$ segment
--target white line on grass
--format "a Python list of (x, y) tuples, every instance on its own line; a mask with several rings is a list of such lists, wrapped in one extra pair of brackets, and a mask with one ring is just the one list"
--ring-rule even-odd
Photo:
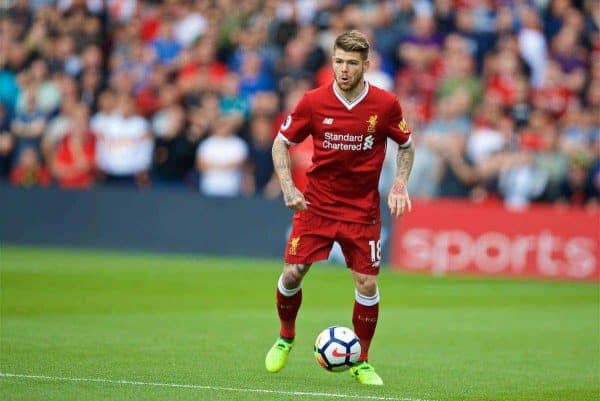
[(423, 399), (409, 398), (387, 397), (360, 395), (314, 392), (290, 391), (262, 389), (242, 388), (224, 387), (203, 385), (187, 384), (146, 382), (125, 380), (117, 380), (97, 378), (58, 377), (57, 376), (35, 375), (7, 373), (0, 372), (0, 377), (5, 378), (16, 378), (38, 380), (57, 381), (80, 382), (90, 382), (123, 385), (151, 386), (158, 387), (180, 388), (199, 389), (221, 391), (244, 392), (252, 393), (275, 394), (312, 397), (324, 397), (354, 399), (370, 400), (403, 401), (429, 401)]

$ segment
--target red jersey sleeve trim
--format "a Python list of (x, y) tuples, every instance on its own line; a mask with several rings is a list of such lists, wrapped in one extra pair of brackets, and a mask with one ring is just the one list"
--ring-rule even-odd
[(399, 146), (399, 147), (404, 149), (410, 147), (410, 146), (412, 142), (412, 136), (409, 136), (407, 141), (402, 144), (397, 145)]
[(277, 137), (278, 138), (285, 142), (286, 144), (291, 145), (297, 145), (297, 143), (291, 141), (280, 132), (278, 132)]

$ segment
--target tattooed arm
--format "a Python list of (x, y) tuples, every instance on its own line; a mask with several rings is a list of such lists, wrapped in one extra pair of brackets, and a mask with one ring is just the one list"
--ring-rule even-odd
[(396, 178), (388, 196), (388, 204), (392, 216), (397, 217), (401, 216), (405, 210), (411, 211), (411, 203), (407, 189), (407, 185), (414, 159), (414, 155), (415, 149), (414, 144), (411, 140), (410, 146), (406, 148), (399, 148), (396, 160), (396, 165), (397, 169), (396, 174)]
[(279, 179), (284, 198), (285, 205), (292, 210), (299, 211), (306, 209), (309, 202), (306, 201), (302, 193), (298, 190), (293, 182), (291, 174), (291, 164), (289, 150), (289, 146), (284, 140), (277, 136), (272, 147), (272, 155), (275, 171)]

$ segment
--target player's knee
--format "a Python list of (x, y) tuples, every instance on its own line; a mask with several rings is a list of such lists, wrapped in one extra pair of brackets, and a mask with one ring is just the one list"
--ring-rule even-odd
[(376, 278), (375, 276), (365, 275), (357, 275), (355, 278), (355, 286), (359, 293), (365, 296), (370, 297), (374, 296), (377, 292), (378, 288)]
[(286, 269), (283, 274), (282, 277), (282, 282), (285, 288), (291, 289), (294, 288), (298, 287), (301, 281), (295, 273), (290, 271)]
[(308, 271), (310, 265), (298, 264), (293, 264), (285, 266), (282, 278), (283, 285), (287, 288), (297, 288), (301, 283), (304, 276)]

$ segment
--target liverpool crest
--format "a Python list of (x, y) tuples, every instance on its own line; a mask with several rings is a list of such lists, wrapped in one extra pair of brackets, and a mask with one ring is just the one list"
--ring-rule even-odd
[(300, 237), (295, 237), (290, 240), (289, 250), (288, 253), (293, 256), (295, 256), (297, 253), (297, 249), (300, 241)]
[(368, 123), (367, 132), (369, 133), (373, 133), (376, 131), (376, 127), (378, 120), (378, 115), (374, 114), (373, 116), (372, 114), (366, 122)]

